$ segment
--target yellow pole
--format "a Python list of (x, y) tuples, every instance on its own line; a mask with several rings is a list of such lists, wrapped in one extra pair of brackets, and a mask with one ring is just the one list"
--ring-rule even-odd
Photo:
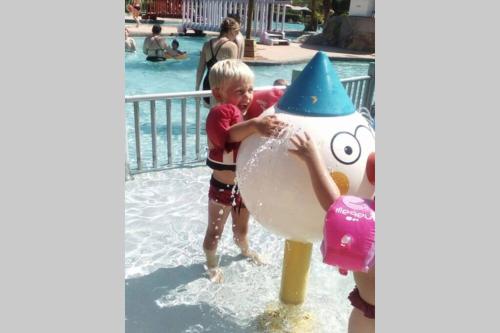
[(297, 305), (303, 303), (305, 298), (312, 248), (312, 243), (304, 243), (290, 240), (286, 240), (285, 245), (281, 283), (280, 300), (285, 304)]

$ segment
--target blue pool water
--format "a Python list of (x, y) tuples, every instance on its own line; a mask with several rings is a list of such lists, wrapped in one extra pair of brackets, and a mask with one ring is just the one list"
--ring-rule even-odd
[[(188, 59), (184, 60), (169, 60), (165, 62), (155, 63), (149, 62), (145, 60), (145, 55), (141, 52), (144, 38), (136, 37), (136, 41), (139, 51), (135, 53), (126, 53), (125, 58), (125, 87), (126, 95), (188, 91), (194, 90), (196, 70), (199, 59), (199, 55), (202, 45), (207, 39), (203, 37), (176, 37), (180, 44), (180, 49), (188, 52)], [(303, 69), (306, 63), (275, 66), (251, 66), (256, 76), (255, 86), (272, 85), (275, 79), (280, 78), (284, 78), (290, 81), (292, 70), (299, 70)], [(368, 62), (348, 61), (335, 61), (334, 65), (338, 72), (340, 78), (363, 75), (367, 74)], [(167, 37), (170, 44), (174, 37)]]
[[(195, 90), (196, 71), (202, 44), (208, 39), (205, 37), (176, 37), (180, 44), (180, 49), (188, 52), (188, 58), (184, 60), (168, 60), (164, 62), (155, 63), (146, 61), (142, 49), (144, 38), (136, 37), (136, 41), (138, 49), (137, 53), (125, 53), (125, 95), (134, 95), (191, 91)], [(275, 79), (283, 78), (291, 82), (292, 70), (301, 70), (305, 67), (306, 63), (301, 64), (266, 66), (250, 66), (255, 74), (255, 87), (272, 85)], [(140, 102), (140, 122), (142, 158), (146, 167), (151, 165), (151, 132), (149, 102)], [(165, 102), (158, 102), (156, 106), (157, 110), (157, 125), (159, 156), (159, 165), (166, 164), (166, 127)], [(368, 69), (368, 62), (348, 61), (335, 61), (334, 66), (341, 78), (365, 75)], [(181, 124), (180, 101), (173, 101), (173, 138), (174, 162), (178, 162), (180, 158), (181, 132)], [(187, 160), (194, 158), (195, 154), (195, 112), (195, 106), (193, 102), (187, 102), (187, 130), (188, 134), (187, 145)], [(137, 167), (135, 163), (134, 127), (133, 108), (132, 103), (126, 104), (128, 139), (128, 151), (132, 170)], [(202, 124), (202, 135), (204, 135), (204, 120), (208, 111), (206, 108), (202, 108), (201, 114)], [(206, 145), (206, 140), (204, 136), (201, 141), (202, 148)], [(168, 43), (172, 41), (174, 37), (167, 37)]]

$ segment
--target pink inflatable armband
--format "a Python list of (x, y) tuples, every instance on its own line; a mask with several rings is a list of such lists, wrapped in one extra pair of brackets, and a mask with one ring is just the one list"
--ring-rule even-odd
[(374, 201), (353, 196), (340, 196), (330, 207), (325, 218), (323, 234), (323, 241), (321, 245), (321, 251), (323, 255), (323, 262), (330, 265), (338, 266), (341, 274), (347, 274), (347, 270), (367, 272), (374, 264), (375, 252), (375, 208)]

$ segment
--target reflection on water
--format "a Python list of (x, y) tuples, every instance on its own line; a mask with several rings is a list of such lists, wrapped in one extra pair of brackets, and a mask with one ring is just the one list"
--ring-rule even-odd
[[(210, 283), (204, 273), (204, 259), (202, 244), (207, 222), (207, 198), (210, 170), (206, 167), (176, 169), (155, 173), (136, 175), (134, 180), (126, 183), (125, 204), (125, 261), (126, 295), (126, 333), (141, 332), (232, 332), (255, 332), (258, 326), (257, 318), (263, 314), (265, 309), (276, 304), (279, 292), (284, 241), (281, 237), (271, 234), (251, 218), (250, 223), (249, 239), (254, 249), (261, 253), (269, 264), (264, 266), (255, 266), (239, 255), (238, 248), (232, 242), (231, 228), (226, 228), (220, 241), (219, 251), (226, 281), (220, 285)], [(347, 277), (341, 276), (335, 268), (322, 264), (319, 244), (314, 244), (307, 296), (303, 308), (314, 315), (317, 328), (314, 332), (345, 332), (351, 307), (347, 299), (348, 294), (354, 285), (351, 275)]]

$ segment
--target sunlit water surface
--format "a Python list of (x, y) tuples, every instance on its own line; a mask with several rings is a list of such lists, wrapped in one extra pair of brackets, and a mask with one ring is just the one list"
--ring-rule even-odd
[[(251, 218), (250, 223), (249, 239), (253, 248), (264, 256), (269, 264), (262, 266), (256, 266), (240, 256), (238, 249), (232, 241), (231, 227), (228, 223), (219, 244), (219, 251), (225, 278), (224, 284), (212, 284), (204, 273), (204, 258), (202, 247), (207, 221), (207, 198), (210, 170), (204, 166), (175, 169), (162, 172), (136, 175), (135, 179), (126, 183), (125, 244), (126, 308), (126, 332), (213, 332), (257, 332), (257, 317), (270, 305), (277, 303), (280, 287), (284, 239), (270, 233)], [(351, 275), (345, 277), (339, 274), (336, 269), (322, 263), (319, 245), (314, 243), (307, 295), (303, 308), (315, 316), (315, 332), (327, 333), (345, 332), (348, 318), (351, 308), (347, 296), (354, 285)]]

